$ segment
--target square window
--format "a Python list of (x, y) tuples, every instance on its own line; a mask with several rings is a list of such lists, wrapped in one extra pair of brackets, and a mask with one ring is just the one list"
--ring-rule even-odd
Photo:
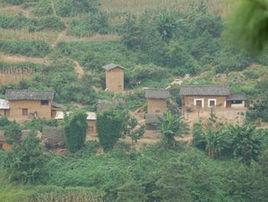
[(209, 107), (215, 107), (216, 105), (216, 100), (209, 100)]
[(28, 109), (27, 108), (23, 108), (22, 111), (22, 115), (24, 116), (28, 116)]
[(49, 103), (49, 101), (47, 100), (41, 100), (41, 105), (48, 105)]

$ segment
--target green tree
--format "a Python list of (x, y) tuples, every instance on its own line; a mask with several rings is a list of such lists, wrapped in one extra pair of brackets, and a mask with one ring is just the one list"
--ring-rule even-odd
[(4, 135), (7, 143), (10, 144), (18, 144), (20, 142), (22, 134), (22, 129), (20, 125), (14, 121), (12, 122), (8, 125), (4, 127)]
[(261, 146), (262, 144), (261, 139), (262, 137), (260, 133), (254, 126), (250, 125), (245, 125), (241, 126), (233, 126), (230, 128), (230, 132), (233, 136), (233, 156), (237, 158), (242, 162), (248, 165), (253, 161), (257, 161), (259, 156), (261, 153)]
[(160, 127), (162, 138), (163, 143), (168, 146), (170, 147), (175, 146), (176, 140), (175, 142), (175, 137), (179, 135), (182, 135), (185, 131), (186, 133), (186, 125), (183, 121), (182, 117), (179, 115), (175, 115), (170, 112), (166, 112), (160, 119)]
[(267, 0), (239, 0), (239, 5), (237, 9), (232, 16), (229, 24), (229, 28), (230, 36), (236, 43), (238, 42), (247, 49), (251, 51), (262, 51), (267, 44), (268, 40), (268, 14), (267, 16), (268, 8), (268, 4)]
[(107, 151), (112, 149), (117, 141), (121, 138), (125, 129), (124, 121), (125, 115), (123, 111), (113, 108), (111, 108), (99, 114), (97, 116), (97, 132), (99, 140), (100, 143), (104, 151)]
[(75, 152), (79, 150), (83, 147), (84, 144), (86, 139), (87, 121), (87, 117), (86, 113), (82, 112), (76, 112), (68, 116), (67, 115), (65, 121), (64, 130), (65, 142), (67, 147), (70, 152)]
[(199, 122), (198, 122), (193, 125), (193, 145), (199, 149), (201, 150), (205, 150), (206, 146), (206, 140), (203, 133), (204, 133), (203, 131), (202, 124)]
[(11, 150), (8, 154), (6, 161), (5, 167), (9, 176), (12, 181), (17, 181), (23, 183), (34, 183), (42, 181), (46, 175), (46, 169), (45, 167), (46, 163), (46, 159), (44, 155), (41, 147), (38, 140), (32, 131), (26, 138), (21, 145), (14, 145)]

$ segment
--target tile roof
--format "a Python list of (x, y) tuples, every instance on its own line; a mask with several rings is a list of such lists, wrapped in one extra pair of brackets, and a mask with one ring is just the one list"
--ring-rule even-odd
[(105, 69), (107, 71), (111, 70), (115, 68), (118, 68), (125, 69), (125, 68), (119, 65), (111, 63), (112, 64), (108, 64), (104, 66), (103, 65), (103, 69)]
[(146, 89), (145, 92), (145, 96), (146, 98), (157, 99), (166, 99), (170, 97), (169, 91), (165, 89)]
[(247, 97), (245, 93), (242, 93), (238, 94), (231, 94), (227, 99), (227, 101), (246, 101), (247, 99)]
[(208, 95), (221, 96), (226, 96), (230, 95), (230, 92), (228, 87), (227, 86), (219, 85), (190, 85), (186, 86), (182, 86), (180, 90), (180, 95), (189, 96), (204, 96)]
[(5, 95), (7, 100), (53, 100), (54, 96), (54, 92), (50, 91), (41, 91), (23, 90), (6, 90), (6, 94)]

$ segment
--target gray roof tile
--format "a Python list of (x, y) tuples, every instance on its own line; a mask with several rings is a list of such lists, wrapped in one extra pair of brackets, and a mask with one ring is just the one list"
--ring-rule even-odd
[(220, 96), (226, 96), (230, 95), (230, 92), (228, 87), (227, 86), (219, 85), (190, 85), (186, 86), (182, 86), (180, 90), (180, 95), (185, 96), (205, 96), (209, 95)]
[(170, 94), (168, 90), (164, 89), (146, 89), (145, 92), (145, 96), (146, 98), (157, 99), (166, 99), (170, 97)]
[(50, 91), (41, 91), (23, 90), (6, 90), (6, 94), (5, 95), (7, 100), (53, 100), (54, 96), (54, 92)]

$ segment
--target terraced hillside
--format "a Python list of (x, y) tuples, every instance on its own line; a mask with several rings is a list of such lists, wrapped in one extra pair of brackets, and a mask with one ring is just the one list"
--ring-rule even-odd
[[(62, 103), (73, 102), (85, 105), (90, 108), (94, 108), (96, 99), (112, 99), (112, 95), (100, 91), (104, 86), (102, 66), (109, 63), (117, 63), (126, 67), (126, 86), (129, 90), (134, 91), (134, 96), (140, 96), (142, 87), (167, 87), (174, 79), (182, 78), (186, 73), (194, 75), (195, 82), (212, 83), (227, 82), (222, 80), (198, 79), (199, 72), (217, 77), (226, 77), (230, 72), (243, 70), (256, 63), (258, 68), (248, 70), (257, 76), (259, 71), (267, 71), (262, 67), (267, 59), (253, 58), (249, 57), (241, 51), (234, 50), (231, 46), (227, 45), (222, 36), (223, 28), (223, 16), (230, 11), (232, 5), (231, 1), (225, 0), (192, 1), (180, 0), (144, 0), (134, 0), (128, 1), (116, 0), (100, 1), (96, 0), (86, 1), (58, 0), (2, 0), (0, 11), (0, 52), (1, 68), (21, 67), (26, 65), (38, 67), (43, 70), (23, 77), (23, 81), (16, 80), (11, 86), (7, 83), (1, 86), (2, 94), (6, 88), (24, 88), (51, 89), (57, 92), (57, 101)], [(253, 90), (262, 77), (257, 80), (253, 80), (249, 87), (240, 87), (238, 82), (227, 80), (235, 91), (244, 90), (253, 96), (257, 93)], [(130, 107), (141, 107), (142, 103), (131, 101)], [(126, 99), (133, 99), (125, 95), (120, 95)], [(241, 76), (240, 81), (245, 77)]]

